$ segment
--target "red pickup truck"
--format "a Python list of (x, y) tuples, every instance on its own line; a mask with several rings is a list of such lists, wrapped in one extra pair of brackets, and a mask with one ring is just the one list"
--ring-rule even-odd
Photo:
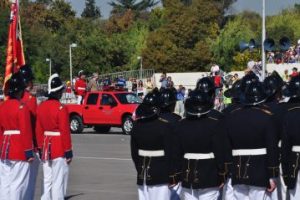
[(70, 118), (70, 128), (72, 133), (81, 133), (86, 125), (88, 128), (93, 126), (96, 132), (104, 133), (109, 131), (111, 127), (121, 127), (124, 134), (130, 134), (133, 128), (133, 124), (132, 115), (139, 103), (141, 103), (141, 99), (138, 98), (136, 94), (130, 92), (120, 91), (99, 91), (87, 93), (84, 100), (82, 105), (78, 105), (72, 104), (66, 105), (68, 109)]

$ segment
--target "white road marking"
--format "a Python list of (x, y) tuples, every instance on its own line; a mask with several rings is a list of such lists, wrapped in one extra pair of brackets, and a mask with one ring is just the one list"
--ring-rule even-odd
[(124, 161), (132, 161), (132, 159), (122, 158), (113, 158), (99, 157), (88, 157), (76, 156), (73, 158), (78, 159), (86, 159), (101, 160), (109, 160)]

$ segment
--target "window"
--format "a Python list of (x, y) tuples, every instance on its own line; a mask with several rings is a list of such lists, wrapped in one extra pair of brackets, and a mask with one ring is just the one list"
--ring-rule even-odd
[(99, 94), (93, 93), (91, 94), (89, 94), (87, 101), (87, 105), (96, 105), (97, 103)]
[(132, 93), (118, 93), (120, 94), (116, 94), (117, 99), (119, 100), (121, 104), (138, 104), (142, 102), (142, 101), (139, 97), (138, 98), (136, 94)]
[(108, 105), (117, 104), (116, 100), (114, 99), (112, 95), (108, 94), (103, 94), (102, 97), (101, 101), (101, 105)]

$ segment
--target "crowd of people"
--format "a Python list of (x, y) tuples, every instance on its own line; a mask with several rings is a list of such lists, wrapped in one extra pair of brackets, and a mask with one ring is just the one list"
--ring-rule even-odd
[(283, 52), (279, 51), (273, 52), (268, 52), (267, 55), (267, 62), (270, 63), (274, 63), (278, 64), (285, 63), (299, 63), (300, 61), (300, 41), (299, 39), (297, 45), (293, 46), (290, 47), (287, 51)]
[(111, 78), (107, 77), (100, 79), (98, 73), (93, 73), (92, 77), (88, 81), (84, 71), (82, 70), (78, 72), (78, 77), (75, 77), (73, 81), (73, 88), (69, 81), (67, 82), (66, 97), (66, 103), (71, 102), (73, 91), (77, 100), (77, 104), (81, 104), (87, 92), (99, 91), (104, 90), (108, 91), (109, 90), (114, 90), (129, 91), (137, 94), (141, 99), (150, 91), (154, 88), (154, 84), (151, 78), (148, 78), (145, 82), (142, 80), (138, 80), (135, 78), (131, 78), (127, 79), (121, 75), (116, 78), (112, 81)]
[(69, 167), (73, 157), (71, 136), (69, 125), (69, 115), (65, 106), (60, 103), (61, 98), (65, 87), (58, 74), (54, 74), (49, 78), (47, 95), (48, 99), (39, 105), (35, 96), (31, 94), (34, 77), (30, 66), (26, 65), (20, 68), (19, 72), (13, 74), (8, 81), (7, 100), (0, 104), (0, 200), (31, 200), (35, 199), (35, 190), (39, 166), (42, 165), (43, 173), (42, 191), (41, 200), (63, 200), (66, 196)]
[(269, 200), (285, 199), (296, 200), (300, 199), (300, 157), (300, 128), (298, 120), (300, 116), (300, 74), (291, 77), (287, 84), (276, 72), (271, 73), (263, 82), (250, 70), (242, 79), (235, 77), (231, 88), (226, 91), (226, 96), (231, 97), (231, 103), (221, 112), (214, 109), (217, 88), (212, 77), (203, 77), (198, 81), (195, 89), (190, 92), (184, 102), (185, 115), (183, 119), (174, 112), (178, 95), (172, 88), (155, 89), (146, 95), (142, 103), (136, 110), (136, 119), (131, 137), (131, 153), (137, 174), (138, 195), (140, 200), (163, 200), (172, 199), (194, 200), (198, 199), (213, 200), (223, 199), (228, 200), (256, 200), (260, 199)]

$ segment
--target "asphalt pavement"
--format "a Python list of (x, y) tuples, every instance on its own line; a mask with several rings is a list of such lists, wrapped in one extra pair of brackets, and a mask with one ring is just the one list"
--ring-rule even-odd
[[(86, 129), (83, 134), (73, 134), (72, 136), (74, 155), (74, 159), (70, 166), (69, 184), (67, 193), (68, 195), (67, 199), (74, 200), (137, 200), (137, 195), (136, 176), (134, 166), (130, 156), (130, 136), (123, 135), (120, 128), (113, 128), (109, 134), (102, 134), (96, 133), (91, 129)], [(36, 199), (40, 199), (42, 176), (42, 169), (41, 166), (37, 183)]]

